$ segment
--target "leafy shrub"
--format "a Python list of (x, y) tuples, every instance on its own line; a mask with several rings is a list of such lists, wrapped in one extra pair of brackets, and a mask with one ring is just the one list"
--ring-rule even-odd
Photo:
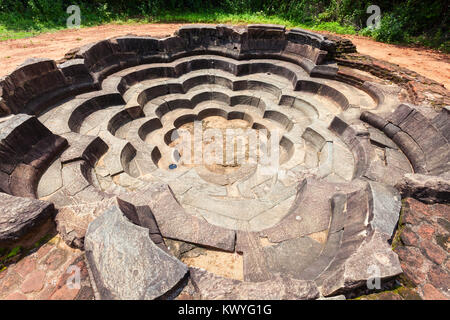
[[(243, 17), (261, 17), (260, 21), (288, 20), (290, 24), (321, 28), (332, 31), (353, 33), (356, 29), (362, 34), (375, 37), (378, 41), (420, 43), (440, 48), (448, 46), (449, 38), (448, 25), (450, 25), (447, 0), (424, 1), (420, 0), (343, 0), (285, 0), (281, 1), (265, 0), (79, 0), (75, 1), (71, 0), (0, 0), (0, 30), (39, 31), (51, 28), (64, 28), (67, 15), (65, 10), (69, 5), (76, 4), (81, 8), (83, 25), (92, 25), (133, 18), (161, 21), (170, 21), (169, 17), (185, 18), (185, 22), (195, 16), (195, 20), (214, 22), (213, 18), (233, 15)], [(366, 28), (366, 21), (370, 14), (366, 12), (368, 6), (375, 4), (380, 7), (382, 16), (381, 28), (373, 31)]]
[(405, 35), (406, 33), (404, 29), (404, 25), (400, 18), (396, 17), (394, 14), (390, 13), (388, 14), (382, 15), (380, 27), (372, 32), (376, 40), (379, 41), (391, 43), (394, 42), (401, 42), (405, 40)]

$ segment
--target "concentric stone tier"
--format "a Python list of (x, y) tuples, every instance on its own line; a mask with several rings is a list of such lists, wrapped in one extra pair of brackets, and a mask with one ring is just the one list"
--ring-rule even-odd
[[(395, 230), (401, 206), (401, 194), (394, 188), (408, 172), (444, 176), (448, 171), (448, 109), (430, 121), (412, 106), (399, 105), (400, 87), (369, 82), (357, 82), (343, 74), (337, 75), (338, 68), (334, 61), (334, 43), (322, 36), (298, 29), (288, 30), (276, 25), (251, 25), (244, 28), (221, 26), (184, 26), (172, 37), (161, 39), (146, 37), (123, 37), (106, 40), (81, 48), (73, 59), (59, 65), (49, 60), (30, 60), (0, 82), (0, 109), (5, 116), (0, 121), (0, 190), (13, 196), (35, 198), (52, 203), (57, 210), (55, 219), (59, 233), (68, 244), (86, 250), (92, 279), (97, 289), (97, 298), (131, 299), (174, 298), (187, 282), (197, 287), (199, 297), (253, 298), (266, 296), (254, 292), (282, 281), (285, 293), (266, 297), (310, 299), (344, 293), (364, 284), (376, 267), (381, 278), (390, 278), (402, 272), (397, 257), (388, 244)], [(245, 163), (233, 166), (178, 163), (181, 154), (175, 143), (183, 129), (195, 130), (195, 123), (201, 123), (200, 138), (204, 138), (205, 128), (224, 130), (231, 128), (263, 132), (268, 139), (273, 139), (280, 156), (275, 170), (268, 170), (259, 163)], [(210, 250), (242, 254), (243, 280), (223, 279), (207, 270), (189, 269), (172, 255), (165, 243), (173, 240)], [(210, 292), (209, 280), (239, 293), (240, 297), (227, 292)], [(234, 151), (234, 145), (226, 145), (224, 153)]]

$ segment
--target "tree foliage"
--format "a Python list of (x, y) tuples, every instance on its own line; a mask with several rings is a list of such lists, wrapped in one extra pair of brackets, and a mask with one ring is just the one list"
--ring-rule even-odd
[[(75, 3), (81, 7), (85, 22), (105, 22), (118, 17), (122, 18), (135, 17), (157, 17), (168, 12), (192, 12), (199, 13), (220, 11), (239, 14), (250, 13), (259, 13), (270, 16), (274, 15), (297, 23), (317, 25), (326, 22), (337, 22), (341, 25), (351, 26), (364, 34), (373, 36), (378, 40), (388, 42), (409, 42), (419, 39), (423, 43), (436, 47), (448, 43), (448, 30), (449, 20), (447, 0), (424, 1), (420, 0), (354, 0), (288, 0), (282, 1), (268, 0), (115, 0), (45, 0), (0, 0), (0, 24), (10, 28), (18, 28), (25, 27), (37, 29), (41, 26), (63, 26), (67, 17), (66, 8)], [(368, 5), (377, 4), (381, 10), (381, 27), (377, 30), (369, 30), (365, 24), (370, 14), (366, 12)]]

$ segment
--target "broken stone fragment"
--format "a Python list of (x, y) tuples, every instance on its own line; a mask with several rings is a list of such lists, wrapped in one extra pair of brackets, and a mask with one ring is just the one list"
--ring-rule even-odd
[(52, 217), (55, 211), (52, 203), (33, 199), (12, 196), (4, 193), (0, 193), (0, 247), (10, 247), (21, 241), (25, 237), (34, 232)]
[(402, 271), (398, 257), (392, 250), (386, 239), (384, 234), (377, 231), (375, 231), (367, 237), (361, 245), (349, 258), (345, 260), (339, 268), (325, 279), (321, 288), (321, 294), (326, 297), (343, 293), (363, 285), (371, 284), (375, 286), (378, 280), (383, 281), (399, 275)]
[(196, 294), (200, 295), (200, 299), (217, 300), (286, 300), (300, 299), (309, 300), (319, 298), (319, 292), (313, 281), (299, 280), (277, 274), (274, 279), (262, 282), (248, 282), (225, 278), (214, 274), (202, 269), (196, 268), (190, 268), (190, 274), (191, 280), (197, 290)]
[(57, 230), (65, 242), (70, 246), (82, 249), (84, 245), (84, 239), (89, 223), (99, 216), (109, 207), (114, 204), (114, 199), (110, 198), (98, 202), (79, 204), (66, 206), (60, 209), (55, 217), (55, 221), (57, 225)]
[(235, 231), (212, 225), (204, 220), (189, 214), (183, 208), (176, 199), (170, 187), (164, 184), (153, 184), (140, 191), (133, 193), (126, 193), (120, 196), (125, 200), (132, 203), (137, 206), (149, 206), (154, 216), (162, 236), (168, 238), (211, 247), (231, 252), (234, 251), (235, 243)]
[(446, 203), (450, 202), (450, 179), (446, 178), (443, 176), (433, 176), (421, 174), (405, 174), (402, 180), (397, 183), (396, 187), (404, 197), (413, 197), (426, 203), (432, 204), (433, 203)]
[(149, 229), (136, 225), (129, 220), (136, 216), (136, 211), (133, 205), (116, 198), (116, 203), (90, 224), (86, 233), (85, 246), (88, 264), (91, 270), (97, 293), (99, 299), (138, 300), (144, 300), (160, 298), (176, 287), (186, 276), (188, 269), (184, 264), (158, 247), (151, 239), (149, 235)]
[(385, 233), (388, 239), (392, 237), (396, 228), (401, 208), (401, 199), (400, 195), (395, 188), (384, 184), (373, 181), (370, 181), (369, 183), (372, 199), (373, 211), (373, 217), (370, 223), (372, 227), (380, 232)]

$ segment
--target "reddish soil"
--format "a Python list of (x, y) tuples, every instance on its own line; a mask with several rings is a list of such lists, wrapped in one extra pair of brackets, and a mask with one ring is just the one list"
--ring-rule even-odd
[[(26, 59), (30, 57), (44, 57), (57, 60), (63, 57), (66, 52), (73, 48), (111, 37), (129, 34), (144, 35), (159, 37), (168, 36), (178, 29), (183, 24), (149, 24), (119, 25), (109, 24), (97, 27), (59, 31), (54, 33), (45, 33), (32, 38), (9, 40), (0, 42), (0, 76), (8, 74)], [(445, 85), (446, 89), (450, 89), (450, 55), (423, 48), (408, 47), (381, 43), (365, 37), (346, 35), (357, 47), (358, 52), (402, 66)]]
[(42, 57), (57, 60), (63, 58), (65, 53), (74, 48), (108, 38), (130, 34), (160, 37), (170, 36), (183, 24), (149, 24), (119, 25), (109, 24), (104, 26), (76, 29), (69, 29), (51, 33), (44, 33), (34, 37), (19, 39), (0, 41), (0, 76), (7, 75), (28, 58), (33, 57)]
[(416, 72), (421, 75), (445, 85), (446, 90), (450, 90), (450, 55), (442, 53), (438, 51), (421, 47), (411, 47), (382, 43), (366, 37), (350, 35), (346, 35), (342, 37), (350, 39), (355, 45), (359, 53), (392, 63)]

